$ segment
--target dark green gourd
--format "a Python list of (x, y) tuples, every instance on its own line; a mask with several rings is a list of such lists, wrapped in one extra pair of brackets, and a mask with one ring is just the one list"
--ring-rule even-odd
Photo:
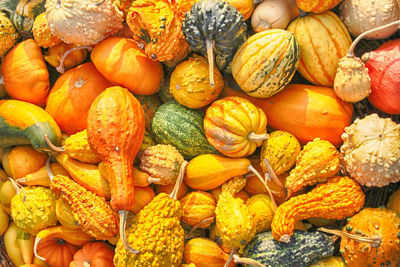
[(334, 244), (328, 235), (320, 232), (315, 232), (295, 231), (292, 237), (290, 243), (279, 242), (274, 239), (271, 232), (265, 232), (257, 234), (253, 240), (245, 247), (244, 256), (267, 266), (274, 267), (299, 267), (308, 266), (313, 263), (324, 257), (332, 256), (334, 251)]
[(182, 30), (192, 50), (207, 55), (209, 61), (210, 71), (210, 85), (214, 85), (213, 73), (214, 55), (215, 53), (215, 60), (218, 67), (221, 71), (231, 73), (231, 69), (230, 64), (239, 46), (246, 40), (247, 36), (246, 32), (247, 28), (243, 15), (234, 7), (227, 2), (215, 0), (202, 0), (194, 4), (191, 9), (186, 13), (183, 21)]

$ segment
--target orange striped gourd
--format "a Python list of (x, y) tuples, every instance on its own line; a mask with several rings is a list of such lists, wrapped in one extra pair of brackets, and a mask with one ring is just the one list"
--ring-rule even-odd
[(319, 14), (310, 14), (302, 18), (298, 18), (289, 24), (287, 30), (294, 33), (299, 43), (301, 56), (300, 60), (299, 71), (303, 77), (315, 85), (319, 85), (333, 87), (333, 83), (336, 72), (339, 59), (345, 56), (352, 42), (350, 35), (346, 27), (337, 15), (330, 11)]

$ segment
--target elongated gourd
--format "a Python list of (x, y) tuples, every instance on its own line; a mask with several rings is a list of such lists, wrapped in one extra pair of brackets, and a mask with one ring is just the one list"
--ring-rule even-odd
[[(21, 178), (17, 179), (16, 180), (17, 183), (24, 185), (38, 185), (48, 187), (50, 186), (50, 179), (46, 169), (46, 166), (43, 166), (42, 168)], [(70, 175), (68, 173), (60, 164), (56, 163), (51, 163), (50, 165), (51, 171), (52, 171), (54, 175), (62, 175), (66, 176)]]

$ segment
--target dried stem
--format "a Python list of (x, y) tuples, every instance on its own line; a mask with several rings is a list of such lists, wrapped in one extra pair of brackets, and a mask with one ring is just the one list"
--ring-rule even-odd
[(265, 133), (263, 134), (257, 134), (253, 132), (250, 132), (247, 137), (247, 139), (251, 142), (256, 142), (263, 141), (269, 138), (269, 135)]
[(41, 238), (36, 237), (35, 239), (33, 251), (34, 252), (34, 256), (40, 260), (45, 261), (46, 261), (46, 259), (38, 255), (37, 248), (38, 245), (41, 240)]
[(237, 255), (234, 255), (233, 258), (234, 258), (234, 262), (238, 264), (245, 264), (254, 266), (259, 267), (267, 267), (259, 262), (249, 258), (242, 258)]
[(156, 184), (160, 184), (161, 180), (160, 178), (156, 178), (149, 176), (147, 180), (148, 184), (153, 184), (151, 183)]
[(370, 243), (372, 247), (379, 247), (381, 243), (382, 239), (379, 237), (364, 237), (357, 235), (352, 234), (342, 231), (333, 229), (329, 229), (321, 227), (322, 228), (318, 228), (318, 231), (322, 231), (323, 232), (332, 234), (343, 237), (348, 238), (354, 240), (358, 242), (363, 242)]
[(190, 235), (198, 228), (202, 225), (202, 224), (207, 223), (214, 220), (214, 217), (210, 217), (210, 218), (205, 219), (201, 221), (195, 225), (193, 227), (189, 232), (190, 233), (186, 234), (185, 239), (188, 238), (189, 238)]
[(257, 170), (251, 165), (249, 165), (248, 170), (254, 173), (256, 176), (263, 184), (267, 190), (268, 193), (271, 199), (273, 206), (273, 207), (274, 212), (277, 208), (277, 205), (274, 199), (274, 197), (272, 193), (272, 191), (268, 186), (265, 180), (266, 179), (263, 179)]
[(213, 54), (214, 41), (209, 39), (206, 40), (207, 54), (209, 65), (209, 74), (210, 86), (213, 87), (214, 87), (214, 52)]
[(122, 240), (125, 250), (132, 254), (137, 254), (141, 251), (136, 250), (129, 246), (129, 244), (127, 240), (125, 230), (126, 226), (127, 218), (129, 211), (125, 210), (119, 210), (120, 218), (120, 223), (119, 227), (120, 233), (120, 237)]
[(185, 173), (186, 167), (188, 163), (187, 161), (183, 161), (180, 167), (180, 170), (174, 188), (170, 194), (170, 198), (175, 199), (177, 198), (177, 195), (179, 191), (181, 184), (182, 184)]
[(54, 175), (51, 170), (50, 159), (51, 161), (51, 156), (49, 153), (48, 158), (46, 162), (46, 171), (49, 177), (51, 183), (52, 179), (53, 181)]
[[(65, 52), (62, 56), (58, 67), (56, 68), (58, 72), (63, 73), (65, 72), (64, 66), (64, 62), (66, 58), (69, 54), (78, 50), (85, 49), (86, 49), (90, 52), (92, 48), (91, 46), (79, 46), (70, 49)], [(103, 0), (98, 3), (94, 5), (100, 5), (105, 0)]]
[(284, 191), (285, 197), (286, 199), (287, 194), (287, 190), (283, 184), (281, 182), (277, 176), (270, 163), (268, 159), (264, 158), (264, 164), (267, 169), (267, 171), (274, 182)]
[(224, 266), (224, 267), (228, 267), (233, 258), (233, 257), (235, 253), (235, 248), (232, 248), (231, 252), (227, 261)]
[(54, 151), (55, 152), (64, 152), (65, 150), (65, 148), (63, 147), (59, 147), (54, 145), (49, 139), (47, 134), (45, 134), (44, 137), (45, 140), (50, 149)]

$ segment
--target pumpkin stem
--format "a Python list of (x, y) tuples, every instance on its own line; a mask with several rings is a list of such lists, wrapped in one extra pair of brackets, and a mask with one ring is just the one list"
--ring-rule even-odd
[(54, 145), (49, 139), (47, 133), (46, 135), (45, 133), (44, 138), (47, 144), (50, 148), (52, 150), (55, 152), (64, 152), (65, 150), (65, 148), (63, 147), (59, 147)]
[(269, 135), (267, 133), (261, 134), (257, 134), (253, 132), (250, 132), (247, 137), (247, 139), (251, 142), (256, 142), (263, 141), (269, 138)]
[[(10, 181), (12, 185), (16, 191), (16, 194), (18, 194), (22, 191), (23, 187), (19, 184), (12, 178), (11, 177), (7, 177)], [(26, 201), (24, 200), (23, 200), (24, 203)], [(24, 198), (25, 199), (25, 195)]]
[(286, 234), (285, 234), (281, 236), (279, 240), (279, 242), (288, 243), (290, 242), (290, 235)]
[[(281, 182), (274, 171), (268, 159), (264, 158), (264, 164), (267, 169), (269, 176), (282, 190), (283, 192), (284, 190), (285, 197), (286, 199), (287, 193), (288, 195), (287, 190), (283, 184)], [(267, 174), (268, 173), (264, 174), (267, 175)]]
[[(87, 49), (89, 52), (93, 49), (92, 48), (91, 46), (77, 46), (79, 47), (75, 47), (68, 50), (62, 55), (59, 66), (56, 68), (58, 72), (63, 73), (65, 72), (64, 66), (64, 62), (67, 56), (71, 53), (75, 51), (83, 49)], [(94, 5), (96, 6), (101, 4), (105, 1), (103, 0), (96, 4)]]
[(388, 24), (377, 27), (364, 32), (361, 34), (354, 40), (349, 49), (346, 56), (349, 57), (354, 57), (354, 50), (359, 41), (365, 37), (366, 36), (377, 31), (379, 31), (397, 24), (400, 24), (400, 20), (398, 20)]
[(354, 240), (358, 242), (363, 242), (370, 243), (371, 245), (371, 247), (379, 247), (381, 243), (382, 239), (379, 237), (364, 237), (357, 235), (352, 234), (339, 230), (329, 229), (321, 227), (317, 230), (323, 232), (332, 234), (343, 237), (348, 238)]
[(94, 4), (94, 6), (99, 6), (106, 0), (100, 0), (99, 2)]
[(214, 55), (213, 51), (214, 41), (209, 39), (206, 40), (207, 54), (209, 65), (209, 74), (210, 86), (213, 87), (214, 87)]
[(159, 184), (161, 183), (161, 179), (160, 178), (156, 178), (149, 176), (147, 180), (148, 184)]
[(271, 199), (273, 206), (273, 207), (274, 212), (277, 208), (277, 205), (274, 199), (274, 197), (272, 193), (270, 188), (268, 186), (265, 179), (263, 179), (257, 170), (251, 165), (249, 165), (248, 170), (254, 173), (256, 176), (261, 182), (265, 187), (266, 188), (269, 195)]
[(51, 161), (51, 156), (49, 155), (45, 165), (46, 167), (46, 171), (49, 177), (50, 181), (52, 181), (54, 177), (54, 175), (51, 170), (50, 159)]
[(46, 259), (38, 255), (37, 248), (38, 245), (41, 240), (41, 238), (36, 237), (34, 243), (34, 249), (33, 247), (34, 256), (40, 260), (45, 261), (46, 261)]
[(191, 234), (201, 225), (208, 222), (213, 220), (214, 218), (215, 217), (212, 217), (205, 219), (201, 221), (195, 225), (193, 227), (189, 232), (190, 233), (186, 234), (185, 239), (190, 237)]
[(235, 253), (235, 248), (231, 248), (233, 249), (231, 251), (228, 259), (224, 266), (224, 267), (228, 267), (233, 258), (233, 257)]
[(127, 240), (125, 230), (126, 226), (127, 218), (129, 211), (125, 210), (119, 210), (120, 218), (120, 226), (119, 224), (120, 232), (120, 237), (122, 240), (125, 250), (132, 254), (137, 254), (141, 251), (136, 250), (129, 246), (129, 244)]
[(245, 264), (254, 266), (259, 267), (266, 267), (266, 266), (252, 259), (248, 258), (242, 258), (235, 254), (233, 257), (235, 263), (238, 264)]
[(183, 161), (180, 167), (180, 170), (174, 187), (171, 193), (170, 194), (170, 198), (175, 199), (177, 198), (177, 195), (180, 187), (183, 181), (183, 180), (185, 173), (186, 167), (188, 163), (187, 161)]

